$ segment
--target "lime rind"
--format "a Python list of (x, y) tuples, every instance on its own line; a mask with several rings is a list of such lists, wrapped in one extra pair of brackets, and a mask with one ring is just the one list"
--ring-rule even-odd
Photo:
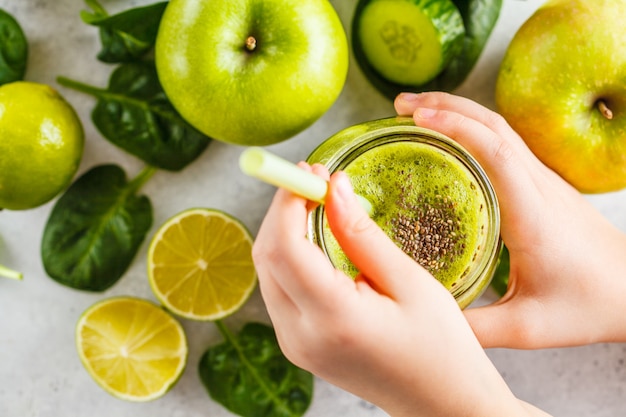
[(82, 123), (75, 110), (56, 90), (49, 85), (27, 81), (17, 81), (0, 86), (0, 126), (0, 155), (0, 184), (0, 208), (11, 210), (26, 210), (40, 206), (57, 196), (69, 185), (80, 164), (84, 146), (84, 132)]

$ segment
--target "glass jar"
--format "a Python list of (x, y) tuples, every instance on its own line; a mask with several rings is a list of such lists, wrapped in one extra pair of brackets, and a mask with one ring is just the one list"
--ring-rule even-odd
[[(341, 169), (348, 174), (356, 192), (369, 200), (373, 207), (372, 217), (400, 248), (430, 272), (450, 291), (461, 308), (465, 308), (482, 294), (492, 279), (501, 249), (499, 208), (497, 198), (489, 179), (477, 161), (459, 144), (442, 134), (416, 126), (411, 118), (396, 117), (371, 121), (356, 125), (339, 132), (320, 144), (310, 155), (306, 162), (324, 164), (332, 173)], [(309, 214), (308, 238), (321, 247), (334, 266), (352, 276), (356, 276), (357, 270), (342, 252), (329, 228), (323, 205)]]

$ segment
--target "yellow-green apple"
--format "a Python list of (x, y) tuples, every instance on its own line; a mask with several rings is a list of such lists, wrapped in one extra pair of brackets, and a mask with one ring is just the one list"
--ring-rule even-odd
[(521, 26), (512, 39), (501, 64), (496, 85), (495, 97), (498, 110), (522, 137), (534, 153), (547, 165), (583, 193), (602, 193), (626, 188), (626, 0), (550, 0), (543, 5)]
[(163, 16), (157, 37), (155, 57), (159, 78), (168, 97), (183, 117), (200, 131), (218, 140), (239, 145), (267, 145), (288, 139), (308, 127), (326, 112), (338, 98), (346, 80), (348, 65), (348, 47), (345, 31), (335, 10), (328, 0), (171, 0)]

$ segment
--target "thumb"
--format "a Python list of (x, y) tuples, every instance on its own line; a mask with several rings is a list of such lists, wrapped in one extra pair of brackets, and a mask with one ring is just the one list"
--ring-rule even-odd
[(325, 208), (331, 230), (345, 254), (369, 283), (377, 290), (395, 299), (399, 299), (406, 291), (408, 271), (419, 269), (429, 280), (434, 280), (430, 274), (404, 253), (368, 215), (356, 198), (349, 179), (345, 173), (339, 172), (331, 176), (329, 191)]

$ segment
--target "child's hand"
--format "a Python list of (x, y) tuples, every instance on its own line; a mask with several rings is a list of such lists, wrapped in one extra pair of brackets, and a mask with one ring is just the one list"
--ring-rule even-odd
[[(259, 276), (260, 288), (282, 349), (286, 356), (297, 365), (381, 407), (393, 416), (508, 416), (523, 415), (524, 406), (511, 393), (487, 357), (451, 294), (430, 274), (402, 252), (368, 216), (358, 203), (346, 175), (340, 172), (331, 178), (326, 208), (331, 228), (344, 251), (361, 272), (355, 281), (334, 268), (320, 249), (306, 238), (308, 202), (282, 189), (277, 192), (255, 241), (253, 255)], [(328, 173), (322, 166), (314, 166), (312, 170), (328, 178)]]
[(626, 341), (626, 236), (614, 227), (573, 188), (536, 158), (521, 139), (499, 115), (467, 99), (443, 93), (401, 94), (394, 103), (399, 115), (412, 115), (417, 125), (439, 131), (457, 141), (476, 157), (492, 181), (499, 199), (502, 218), (502, 237), (510, 253), (511, 271), (508, 291), (501, 300), (489, 306), (466, 310), (465, 314), (482, 345), (486, 347), (501, 346), (519, 348), (535, 348), (577, 345), (597, 342)]

